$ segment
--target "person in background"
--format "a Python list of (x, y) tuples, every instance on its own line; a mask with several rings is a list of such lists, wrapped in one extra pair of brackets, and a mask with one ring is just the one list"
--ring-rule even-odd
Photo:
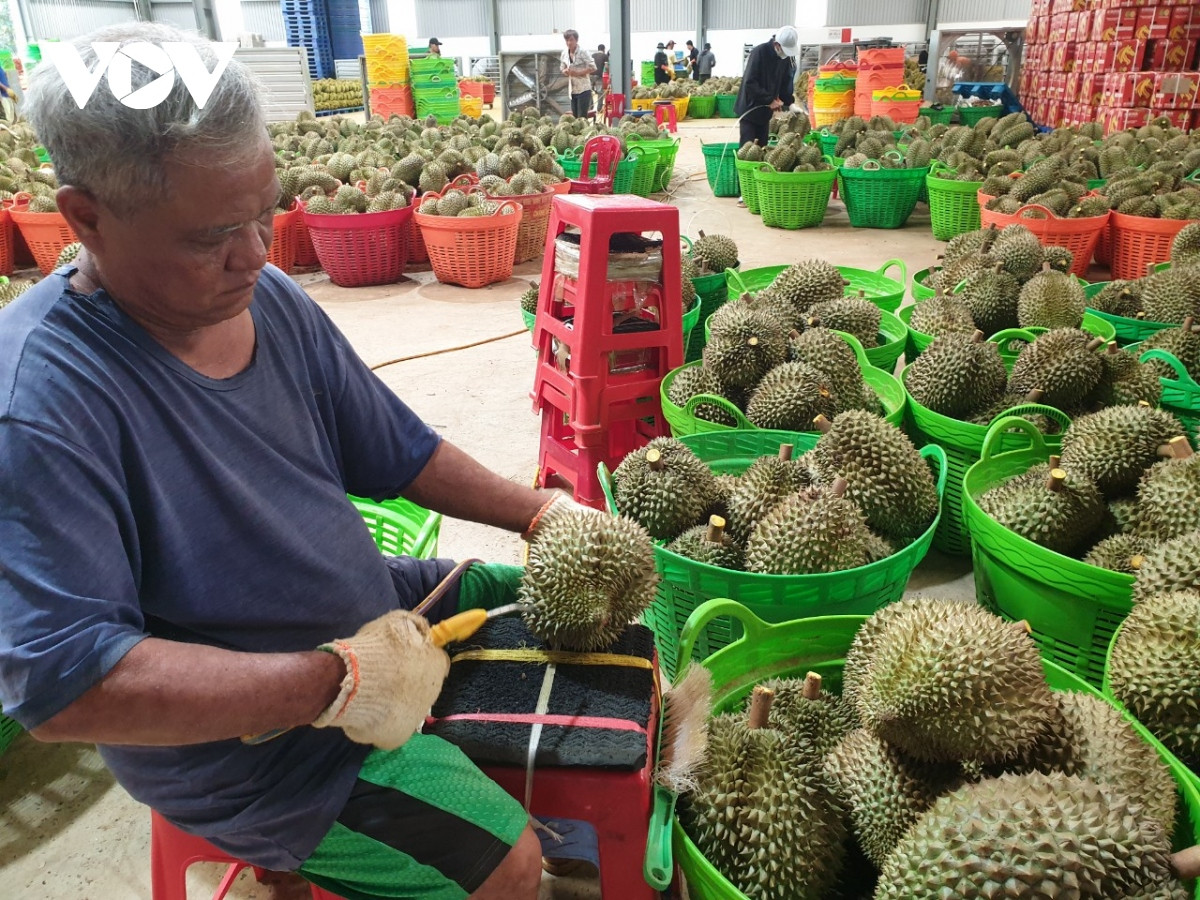
[(704, 48), (697, 58), (696, 67), (696, 78), (702, 84), (710, 78), (716, 62), (715, 56), (712, 51), (710, 43), (705, 43)]
[(609, 57), (604, 44), (599, 44), (596, 51), (591, 55), (595, 66), (595, 71), (592, 76), (592, 87), (596, 97), (597, 110), (599, 109), (604, 93), (604, 84), (603, 77), (607, 69)]
[(774, 112), (787, 107), (793, 102), (793, 87), (792, 60), (799, 52), (798, 34), (793, 26), (785, 26), (770, 40), (754, 47), (748, 59), (735, 105), (735, 111), (740, 120), (740, 143), (756, 142), (765, 147), (769, 136), (769, 124)]
[(435, 36), (429, 39), (428, 48), (428, 55), (433, 56), (440, 57), (441, 53), (440, 49), (441, 43)]
[(673, 76), (673, 69), (664, 44), (660, 42), (657, 46), (657, 50), (654, 59), (655, 84), (664, 84), (670, 82)]
[(699, 52), (692, 41), (690, 40), (686, 41), (687, 50), (687, 60), (686, 64), (690, 73), (690, 77), (694, 79), (698, 78), (697, 63)]
[(566, 47), (560, 56), (560, 72), (568, 78), (568, 88), (571, 98), (572, 114), (579, 118), (587, 117), (592, 105), (591, 76), (597, 69), (592, 55), (580, 47), (578, 33), (573, 29), (568, 29), (563, 34)]

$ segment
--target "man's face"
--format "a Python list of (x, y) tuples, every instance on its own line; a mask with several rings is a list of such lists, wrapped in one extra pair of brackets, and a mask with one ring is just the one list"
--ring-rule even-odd
[(234, 318), (248, 307), (273, 237), (273, 213), (280, 189), (270, 145), (264, 139), (259, 150), (248, 153), (248, 163), (218, 167), (185, 158), (169, 160), (166, 165), (169, 192), (167, 199), (123, 219), (102, 208), (96, 227), (100, 245), (95, 249), (101, 276), (108, 290), (137, 318), (175, 329), (197, 328)]
[(565, 38), (565, 42), (567, 47), (570, 52), (574, 53), (578, 46), (578, 39), (572, 36)]

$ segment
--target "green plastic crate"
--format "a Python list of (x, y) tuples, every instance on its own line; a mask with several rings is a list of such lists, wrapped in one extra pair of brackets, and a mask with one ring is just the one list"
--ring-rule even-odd
[(655, 67), (653, 61), (643, 61), (640, 65), (640, 81), (642, 85), (653, 85), (655, 82)]
[(433, 76), (446, 77), (454, 81), (456, 74), (455, 59), (432, 56), (410, 56), (410, 67), (414, 82), (419, 79)]
[(736, 154), (739, 145), (735, 143), (720, 143), (706, 144), (702, 143), (702, 151), (704, 159), (707, 179), (715, 197), (729, 197), (738, 196), (740, 192), (739, 178), (736, 165), (737, 159)]
[(760, 215), (760, 210), (754, 174), (760, 164), (758, 161), (735, 159), (735, 170), (738, 178), (742, 201), (749, 212), (755, 215)]
[(632, 193), (642, 197), (648, 197), (653, 190), (659, 155), (658, 149), (637, 145), (628, 147), (628, 157), (636, 160), (636, 165), (631, 185)]
[[(808, 575), (765, 575), (729, 570), (696, 562), (664, 549), (663, 542), (655, 543), (655, 563), (662, 577), (654, 602), (643, 620), (654, 631), (660, 666), (672, 679), (687, 656), (680, 654), (679, 637), (686, 620), (701, 604), (714, 597), (738, 597), (745, 608), (772, 622), (805, 616), (860, 613), (865, 615), (901, 598), (912, 571), (926, 555), (936, 526), (936, 519), (920, 537), (893, 555), (864, 566), (839, 572)], [(819, 435), (777, 431), (753, 431), (696, 433), (679, 439), (718, 473), (741, 473), (759, 456), (777, 454), (781, 444), (793, 444), (797, 456), (815, 446)], [(945, 486), (944, 454), (934, 445), (920, 450), (935, 477), (939, 498)], [(611, 475), (601, 463), (598, 472), (610, 512), (619, 512), (612, 493)], [(737, 636), (713, 634), (703, 649), (709, 653)]]
[(1000, 118), (1003, 113), (1003, 107), (998, 104), (987, 106), (958, 106), (957, 111), (961, 124), (968, 126), (975, 126), (982, 118)]
[[(823, 685), (831, 691), (840, 692), (843, 663), (854, 637), (866, 619), (861, 616), (823, 616), (770, 625), (731, 599), (715, 599), (699, 607), (683, 626), (681, 645), (683, 652), (692, 651), (712, 673), (714, 713), (739, 711), (754, 686), (769, 678), (802, 677), (811, 670), (822, 676)], [(650, 829), (646, 876), (652, 885), (662, 884), (677, 863), (683, 873), (692, 900), (745, 900), (744, 896), (708, 862), (674, 817), (673, 795), (660, 789), (656, 794)], [(1174, 849), (1183, 849), (1200, 842), (1200, 792), (1177, 761), (1130, 717), (1126, 717), (1146, 742), (1155, 748), (1173, 773), (1180, 796), (1179, 815), (1173, 839)], [(1094, 688), (1051, 662), (1043, 663), (1047, 682), (1052, 690), (1077, 692), (1101, 696)], [(736, 635), (735, 641), (710, 654), (708, 635), (724, 631)], [(1200, 900), (1200, 887), (1191, 895)]]
[(436, 556), (442, 516), (403, 498), (376, 501), (352, 496), (351, 501), (360, 513), (379, 549), (386, 555), (403, 555), (428, 560)]
[(1047, 549), (1008, 530), (983, 513), (976, 500), (990, 488), (1045, 461), (1055, 450), (1025, 418), (1007, 417), (996, 421), (985, 437), (979, 460), (971, 466), (964, 477), (963, 508), (972, 546), (977, 597), (982, 604), (1011, 620), (1027, 620), (1043, 656), (1098, 688), (1102, 683), (1105, 659), (1114, 632), (1132, 608), (1132, 576), (1097, 567)]
[(919, 115), (928, 117), (932, 125), (942, 124), (949, 125), (955, 113), (955, 108), (936, 105), (935, 106), (923, 107), (919, 110)]

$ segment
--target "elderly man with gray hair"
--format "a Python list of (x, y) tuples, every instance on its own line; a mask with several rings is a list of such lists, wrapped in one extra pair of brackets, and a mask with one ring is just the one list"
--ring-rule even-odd
[[(279, 186), (258, 87), (235, 58), (200, 109), (181, 79), (153, 109), (131, 109), (102, 83), (81, 109), (53, 64), (43, 64), (31, 76), (26, 112), (57, 169), (57, 204), (85, 247), (79, 255), (0, 312), (0, 700), (5, 711), (43, 741), (93, 741), (123, 787), (178, 826), (259, 867), (293, 871), (339, 895), (360, 898), (534, 898), (541, 852), (523, 807), (482, 774), (456, 747), (418, 731), (449, 669), (446, 655), (430, 638), (429, 623), (468, 607), (511, 600), (520, 568), (473, 564), (423, 617), (409, 611), (458, 568), (450, 561), (381, 556), (346, 494), (406, 498), (446, 514), (529, 534), (575, 503), (508, 482), (443, 440), (369, 371), (327, 316), (293, 281), (266, 262)], [(211, 44), (166, 26), (145, 23), (105, 28), (74, 42), (86, 67), (96, 68), (93, 42), (190, 42), (211, 71), (217, 60)], [(135, 90), (160, 75), (133, 63)], [(240, 736), (275, 732), (279, 738), (256, 744)]]

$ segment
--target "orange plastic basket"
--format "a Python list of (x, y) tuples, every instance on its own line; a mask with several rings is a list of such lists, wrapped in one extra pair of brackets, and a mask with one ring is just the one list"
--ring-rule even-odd
[(393, 115), (413, 117), (415, 109), (411, 87), (406, 84), (392, 84), (383, 86), (372, 86), (369, 90), (369, 102), (372, 115), (379, 115), (386, 120)]
[(451, 217), (413, 213), (424, 237), (432, 269), (438, 281), (476, 289), (511, 277), (518, 235), (523, 214), (520, 203), (505, 200), (500, 209), (510, 208), (512, 212), (478, 217)]
[(514, 263), (518, 264), (540, 257), (544, 250), (554, 192), (548, 190), (543, 193), (492, 197), (496, 201), (510, 200), (519, 203), (523, 210), (514, 253)]
[(17, 202), (8, 210), (12, 220), (20, 231), (26, 242), (42, 275), (48, 275), (54, 270), (55, 264), (64, 247), (79, 240), (60, 212), (33, 213), (28, 211), (29, 194), (17, 194)]
[(1133, 280), (1145, 275), (1150, 265), (1168, 261), (1170, 257), (1170, 247), (1175, 236), (1187, 225), (1200, 220), (1163, 219), (1132, 216), (1113, 211), (1111, 215), (1111, 276), (1113, 280)]
[(304, 211), (303, 216), (320, 264), (335, 285), (351, 287), (394, 283), (402, 277), (407, 255), (406, 247), (407, 225), (413, 215), (413, 210), (411, 206), (389, 211), (357, 214), (314, 214)]
[[(1006, 214), (980, 206), (981, 226), (986, 227), (993, 224), (1000, 228), (1015, 224), (1021, 224), (1030, 230), (1044, 247), (1053, 246), (1067, 248), (1073, 255), (1072, 274), (1082, 277), (1086, 276), (1099, 237), (1108, 226), (1110, 212), (1100, 216), (1077, 218), (1061, 218), (1043, 206), (1032, 204), (1021, 207), (1016, 213)], [(1039, 217), (1031, 213), (1041, 213)]]
[(9, 204), (0, 209), (0, 275), (11, 275), (14, 270), (14, 225), (9, 210)]
[(296, 264), (299, 223), (301, 219), (301, 207), (298, 200), (288, 212), (274, 215), (272, 244), (268, 254), (268, 261), (287, 274), (291, 273)]
[[(429, 257), (422, 231), (414, 215), (407, 226), (408, 231), (407, 244), (407, 262), (422, 265), (429, 263)], [(414, 197), (414, 205), (419, 204), (419, 199)]]

